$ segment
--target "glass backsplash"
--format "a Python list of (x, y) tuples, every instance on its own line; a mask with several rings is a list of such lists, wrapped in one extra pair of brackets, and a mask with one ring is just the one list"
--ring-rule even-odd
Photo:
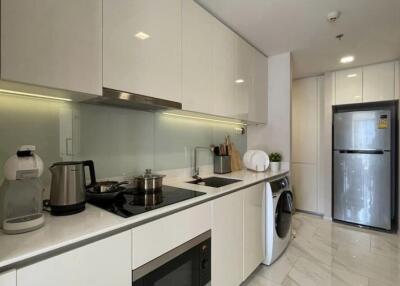
[[(50, 181), (50, 174), (48, 168), (53, 162), (76, 160), (93, 160), (95, 164), (97, 178), (107, 178), (142, 173), (147, 168), (159, 170), (186, 168), (192, 166), (194, 147), (222, 143), (226, 135), (230, 135), (232, 141), (242, 154), (246, 149), (246, 135), (242, 135), (231, 125), (207, 122), (193, 119), (176, 118), (161, 114), (106, 106), (101, 106), (34, 98), (23, 96), (0, 94), (0, 182), (3, 178), (3, 172), (2, 167), (7, 159), (14, 154), (17, 148), (22, 145), (35, 145), (37, 154), (42, 158), (45, 164), (45, 171), (42, 177), (42, 182), (47, 186)], [(200, 165), (212, 164), (211, 152), (203, 151), (199, 157)]]

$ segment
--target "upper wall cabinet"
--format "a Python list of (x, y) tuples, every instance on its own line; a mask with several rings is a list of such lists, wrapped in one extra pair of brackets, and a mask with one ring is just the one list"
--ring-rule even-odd
[(248, 120), (252, 122), (261, 123), (267, 123), (267, 109), (268, 101), (267, 103), (268, 96), (267, 91), (268, 93), (268, 59), (264, 55), (257, 51), (258, 50), (253, 49), (253, 92), (250, 96), (249, 101), (249, 105)]
[(254, 52), (254, 48), (250, 46), (247, 42), (240, 38), (237, 38), (237, 69), (235, 79), (235, 96), (233, 100), (235, 107), (233, 111), (233, 116), (236, 118), (246, 120), (248, 119), (249, 111), (249, 100), (253, 93), (253, 65), (254, 63), (253, 58)]
[(395, 96), (395, 62), (386, 63), (375, 65), (367, 66), (363, 68), (363, 102), (369, 102), (389, 100), (393, 100)]
[(88, 0), (84, 1), (76, 0), (26, 0), (22, 1), (8, 0), (1, 0), (1, 79), (20, 82), (49, 87), (99, 95), (102, 93), (102, 0)]
[(177, 102), (181, 102), (181, 0), (166, 1), (162, 0), (103, 0), (103, 83), (105, 87)]
[(183, 109), (185, 110), (213, 114), (217, 114), (216, 106), (214, 100), (216, 95), (214, 81), (214, 69), (213, 48), (214, 36), (213, 32), (217, 22), (217, 20), (192, 0), (183, 0), (182, 7), (182, 64), (183, 68), (182, 75)]
[(238, 58), (237, 51), (237, 46), (238, 36), (224, 25), (220, 23), (215, 26), (213, 46), (213, 57), (214, 67), (213, 67), (215, 91), (215, 100), (216, 108), (220, 116), (234, 117), (236, 108), (236, 105), (234, 101), (236, 94), (236, 86)]
[(347, 104), (365, 102), (373, 102), (389, 100), (393, 100), (399, 97), (398, 87), (399, 83), (398, 69), (399, 61), (366, 66), (359, 68), (339, 71), (335, 72), (335, 88), (336, 88), (334, 104)]
[(362, 68), (355, 68), (357, 69), (352, 69), (340, 71), (336, 72), (336, 87), (335, 104), (339, 105), (340, 104), (358, 103), (362, 102)]

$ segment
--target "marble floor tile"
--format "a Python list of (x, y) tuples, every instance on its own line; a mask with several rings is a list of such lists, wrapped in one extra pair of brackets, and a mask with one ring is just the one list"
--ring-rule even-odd
[(260, 266), (254, 274), (248, 279), (244, 285), (257, 286), (353, 286), (400, 286), (400, 235), (383, 233), (336, 223), (315, 216), (297, 213), (293, 218), (293, 227), (296, 235), (283, 256), (270, 267)]

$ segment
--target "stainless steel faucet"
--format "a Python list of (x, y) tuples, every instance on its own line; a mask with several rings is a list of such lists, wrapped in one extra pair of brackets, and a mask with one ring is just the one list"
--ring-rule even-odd
[(200, 179), (199, 174), (199, 167), (197, 165), (197, 159), (198, 151), (201, 150), (207, 150), (211, 151), (210, 147), (208, 147), (196, 146), (194, 149), (194, 166), (192, 172), (192, 177), (195, 179)]

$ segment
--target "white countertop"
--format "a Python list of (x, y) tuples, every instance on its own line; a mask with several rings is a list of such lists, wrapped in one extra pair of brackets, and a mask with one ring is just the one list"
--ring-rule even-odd
[[(85, 211), (74, 215), (66, 216), (52, 216), (46, 212), (45, 217), (45, 226), (35, 231), (23, 234), (13, 235), (0, 234), (0, 272), (6, 269), (20, 266), (27, 263), (31, 260), (43, 256), (50, 256), (82, 245), (107, 236), (132, 228), (136, 226), (158, 218), (203, 202), (211, 200), (237, 190), (242, 189), (257, 182), (266, 181), (282, 175), (288, 172), (288, 170), (282, 170), (278, 173), (265, 172), (259, 173), (244, 170), (219, 176), (221, 177), (238, 179), (242, 181), (219, 188), (213, 188), (204, 186), (184, 183), (193, 179), (183, 177), (164, 180), (164, 184), (171, 186), (207, 193), (205, 195), (170, 205), (128, 218), (123, 218), (91, 205), (87, 203)], [(203, 175), (202, 177), (215, 176), (215, 174), (208, 174), (208, 176)]]

